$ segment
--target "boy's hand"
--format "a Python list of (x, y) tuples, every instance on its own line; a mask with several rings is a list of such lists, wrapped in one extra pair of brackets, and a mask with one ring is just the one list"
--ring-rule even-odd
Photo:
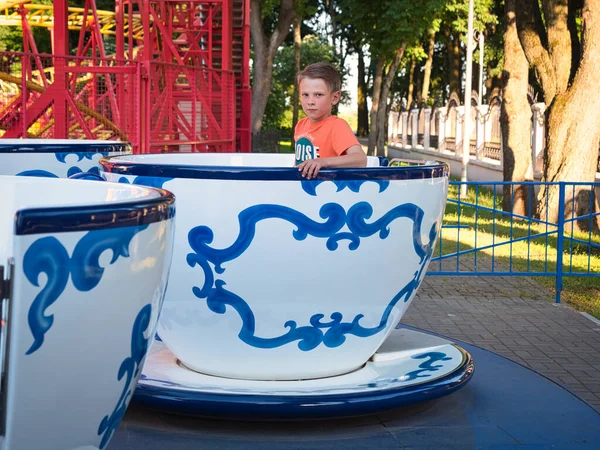
[(321, 168), (327, 167), (326, 158), (321, 159), (320, 157), (315, 159), (310, 159), (303, 161), (299, 166), (298, 164), (298, 169), (301, 173), (302, 177), (304, 177), (308, 179), (315, 178)]

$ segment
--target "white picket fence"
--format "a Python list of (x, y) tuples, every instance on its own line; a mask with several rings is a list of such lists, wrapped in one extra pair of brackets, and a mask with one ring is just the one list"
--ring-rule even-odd
[[(423, 107), (401, 112), (392, 111), (389, 116), (388, 131), (388, 144), (407, 150), (416, 149), (421, 149), (454, 154), (462, 158), (463, 124), (465, 107), (452, 98), (447, 105), (443, 107), (431, 108)], [(471, 118), (470, 155), (476, 159), (502, 165), (502, 142), (500, 124), (500, 118), (501, 98), (494, 98), (489, 105), (471, 106)], [(538, 173), (542, 169), (544, 145), (544, 103), (536, 103), (531, 106), (532, 112), (531, 144), (532, 158), (535, 163), (534, 171)]]

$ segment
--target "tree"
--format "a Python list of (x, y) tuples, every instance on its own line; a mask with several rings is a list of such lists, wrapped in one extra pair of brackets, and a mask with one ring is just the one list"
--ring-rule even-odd
[(505, 15), (504, 6), (504, 1), (500, 1), (494, 3), (490, 11), (491, 15), (499, 20), (495, 22), (487, 22), (485, 30), (485, 44), (484, 63), (486, 72), (485, 85), (488, 102), (493, 98), (500, 95), (503, 85), (502, 77), (504, 62), (504, 35), (498, 30), (504, 30), (504, 24)]
[[(277, 2), (273, 0), (251, 0), (251, 15), (250, 19), (251, 37), (254, 49), (252, 99), (252, 130), (254, 134), (261, 130), (264, 115), (271, 88), (274, 59), (279, 47), (283, 42), (287, 35), (295, 15), (294, 0), (281, 0)], [(276, 6), (280, 6), (276, 20), (264, 16), (262, 11), (272, 12)]]
[(406, 102), (406, 109), (412, 109), (414, 98), (414, 82), (415, 76), (416, 58), (414, 54), (410, 56), (410, 64), (408, 70), (408, 88)]
[[(377, 145), (377, 156), (385, 156), (385, 151), (384, 147), (385, 141), (385, 128), (387, 113), (387, 101), (391, 84), (401, 60), (407, 45), (405, 40), (395, 52), (392, 60), (388, 67), (387, 72), (381, 86), (381, 92), (378, 101), (378, 109), (372, 107), (371, 122), (369, 137), (369, 152), (373, 154), (372, 144), (374, 140)], [(375, 106), (375, 95), (372, 102)], [(381, 73), (382, 78), (385, 74)], [(375, 122), (375, 126), (371, 125)]]
[[(302, 42), (301, 29), (301, 21), (297, 16), (294, 20), (294, 64), (295, 72), (298, 73), (301, 69), (301, 46)], [(292, 122), (292, 131), (294, 130), (299, 119), (299, 85), (297, 77), (294, 77), (293, 93), (292, 98), (293, 115)]]
[(326, 36), (331, 39), (331, 43), (340, 61), (341, 66), (344, 66), (345, 60), (349, 53), (353, 50), (352, 43), (355, 37), (355, 32), (352, 23), (346, 22), (340, 20), (341, 12), (341, 8), (344, 0), (322, 0), (323, 12), (329, 16), (331, 28), (326, 27)]
[(433, 61), (434, 52), (435, 44), (435, 38), (436, 34), (439, 30), (440, 22), (439, 20), (434, 20), (428, 32), (427, 53), (427, 57), (424, 69), (423, 82), (421, 97), (422, 101), (427, 102), (429, 95), (429, 91)]
[[(564, 181), (594, 182), (598, 160), (598, 151), (600, 139), (600, 98), (597, 94), (600, 83), (600, 3), (596, 0), (523, 0), (515, 3), (518, 33), (526, 57), (542, 89), (546, 106), (546, 143), (543, 181), (553, 182)], [(559, 190), (555, 185), (549, 188), (543, 187), (540, 193), (539, 212), (541, 217), (553, 221), (558, 220)], [(589, 210), (591, 192), (579, 186), (575, 194), (575, 208), (579, 213)], [(573, 212), (567, 203), (566, 213), (570, 216)]]
[(358, 70), (356, 91), (357, 101), (357, 135), (362, 137), (367, 136), (368, 132), (367, 81), (368, 74), (365, 70), (365, 44), (356, 29), (354, 22), (348, 19), (348, 14), (343, 11), (347, 7), (346, 0), (319, 0), (321, 12), (329, 17), (329, 22), (320, 21), (317, 27), (321, 32), (322, 37), (330, 40), (335, 51), (341, 67), (345, 67), (346, 58), (351, 54), (356, 54), (358, 58)]
[(368, 120), (367, 91), (367, 84), (366, 76), (367, 76), (365, 64), (365, 56), (362, 43), (357, 45), (358, 63), (357, 86), (357, 135), (361, 137), (367, 136), (369, 127)]
[[(408, 78), (405, 97), (406, 99), (406, 109), (410, 110), (417, 105), (423, 100), (423, 92), (425, 88), (425, 81), (427, 84), (427, 91), (429, 91), (429, 80), (421, 80), (420, 74), (422, 66), (421, 61), (426, 60), (425, 66), (428, 62), (428, 53), (425, 53), (422, 39), (406, 49), (404, 55), (404, 66), (402, 70), (406, 71), (406, 76), (403, 78)], [(425, 77), (430, 77), (432, 68), (430, 65), (429, 70), (425, 67), (423, 72)], [(392, 87), (398, 88), (398, 81)], [(422, 87), (419, 89), (419, 84)], [(392, 95), (395, 93), (392, 90)]]
[(392, 81), (395, 76), (407, 46), (413, 45), (431, 25), (431, 21), (442, 10), (444, 0), (426, 0), (419, 2), (407, 0), (382, 0), (371, 4), (367, 8), (362, 0), (346, 0), (343, 7), (344, 21), (350, 22), (356, 27), (357, 37), (369, 46), (372, 61), (375, 66), (373, 81), (372, 103), (370, 115), (369, 146), (369, 154), (374, 154), (376, 143), (378, 154), (384, 154), (385, 122), (388, 95)]
[(293, 23), (293, 34), (294, 56), (295, 61), (294, 66), (294, 80), (292, 97), (291, 101), (293, 110), (292, 115), (292, 122), (291, 131), (295, 130), (296, 125), (299, 119), (300, 100), (299, 85), (296, 74), (300, 72), (302, 68), (301, 63), (302, 29), (302, 17), (314, 15), (317, 9), (315, 5), (311, 5), (309, 1), (299, 1), (301, 2), (296, 2), (295, 7), (296, 14)]
[(462, 55), (459, 35), (453, 34), (451, 28), (448, 26), (444, 26), (444, 35), (446, 39), (446, 44), (448, 63), (447, 83), (448, 83), (450, 93), (456, 93), (462, 98), (461, 77)]
[[(505, 60), (503, 76), (504, 83), (501, 119), (503, 143), (503, 168), (505, 181), (529, 181), (533, 180), (532, 159), (530, 146), (531, 140), (531, 110), (527, 97), (529, 66), (518, 37), (515, 14), (515, 4), (518, 0), (505, 0), (505, 17), (504, 48)], [(522, 185), (513, 190), (511, 185), (504, 185), (503, 209), (524, 216), (528, 215), (528, 201), (530, 197), (529, 190)]]
[(17, 52), (23, 52), (23, 44), (22, 31), (20, 27), (6, 26), (2, 26), (0, 29), (0, 51)]
[[(271, 89), (263, 119), (263, 128), (274, 129), (283, 129), (293, 131), (294, 86), (297, 79), (296, 43), (291, 42), (280, 47), (274, 60)], [(333, 48), (317, 36), (311, 34), (303, 37), (301, 42), (300, 67), (304, 67), (312, 63), (320, 61), (328, 61), (336, 67), (343, 78), (346, 72), (340, 67)], [(348, 98), (347, 92), (342, 90), (342, 101)]]
[[(443, 29), (446, 43), (449, 70), (448, 75), (448, 81), (450, 92), (456, 92), (462, 99), (461, 90), (462, 62), (464, 42), (466, 41), (468, 10), (469, 0), (448, 0), (445, 4), (442, 16)], [(475, 30), (484, 31), (488, 25), (497, 23), (497, 17), (494, 13), (494, 6), (496, 2), (493, 0), (474, 0), (474, 26)]]
[[(22, 27), (0, 26), (0, 51), (16, 52), (20, 52), (24, 51), (23, 32)], [(38, 52), (42, 53), (51, 54), (52, 52), (51, 33), (47, 28), (32, 26), (31, 30)], [(35, 2), (38, 4), (52, 5), (51, 0), (39, 0)]]

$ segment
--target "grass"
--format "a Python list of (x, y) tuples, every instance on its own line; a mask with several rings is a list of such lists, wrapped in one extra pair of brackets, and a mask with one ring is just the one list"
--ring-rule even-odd
[(283, 139), (279, 141), (280, 153), (294, 153), (294, 149), (292, 147), (291, 140), (287, 139)]
[[(475, 188), (470, 188), (467, 198), (461, 198), (462, 202), (475, 204), (479, 207), (464, 205), (460, 206), (460, 223), (457, 203), (448, 202), (444, 217), (444, 225), (458, 225), (462, 228), (443, 228), (442, 238), (434, 256), (448, 255), (461, 251), (469, 252), (459, 258), (461, 271), (482, 271), (529, 273), (552, 272), (556, 271), (556, 262), (558, 238), (557, 234), (545, 234), (556, 230), (556, 227), (531, 220), (519, 220), (503, 213), (501, 209), (502, 198), (500, 194), (494, 195), (492, 191), (480, 188), (477, 200), (475, 198)], [(565, 226), (563, 260), (563, 289), (561, 293), (561, 301), (565, 302), (600, 319), (600, 245), (600, 235), (587, 232), (571, 231), (570, 226)], [(535, 276), (536, 281), (551, 291), (555, 293), (555, 276)], [(457, 258), (453, 257), (443, 262), (442, 267), (451, 271), (456, 270)], [(457, 186), (451, 186), (448, 196), (449, 200), (458, 198)], [(569, 276), (569, 274), (590, 274), (596, 277)], [(432, 269), (439, 270), (439, 262), (433, 262)], [(581, 242), (569, 240), (571, 236)]]

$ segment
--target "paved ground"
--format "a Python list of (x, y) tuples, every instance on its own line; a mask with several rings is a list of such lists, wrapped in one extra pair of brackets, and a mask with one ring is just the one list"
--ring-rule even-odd
[(426, 277), (416, 297), (401, 322), (479, 346), (498, 353), (537, 371), (568, 388), (600, 410), (600, 322), (593, 320), (565, 305), (555, 305), (553, 294), (531, 279), (522, 277), (451, 277), (430, 275)]

